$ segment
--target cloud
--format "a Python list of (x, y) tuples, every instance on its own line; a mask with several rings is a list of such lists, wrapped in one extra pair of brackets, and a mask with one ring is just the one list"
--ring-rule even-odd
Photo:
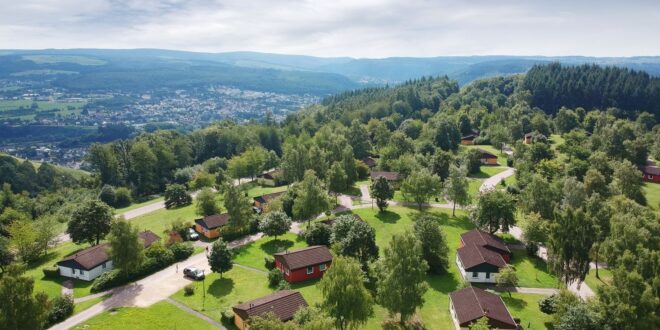
[(660, 27), (660, 2), (641, 0), (622, 3), (612, 0), (597, 1), (481, 0), (461, 1), (435, 0), (337, 0), (333, 1), (301, 0), (56, 0), (0, 0), (1, 15), (0, 26), (0, 48), (159, 48), (214, 52), (243, 50), (330, 56), (376, 57), (503, 54), (522, 55), (585, 55), (608, 56), (660, 55), (660, 44), (653, 42)]

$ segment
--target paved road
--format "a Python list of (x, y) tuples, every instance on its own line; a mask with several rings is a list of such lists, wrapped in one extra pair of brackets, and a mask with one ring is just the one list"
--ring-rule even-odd
[(484, 192), (492, 189), (498, 185), (502, 180), (515, 174), (515, 169), (513, 168), (507, 168), (506, 170), (488, 178), (484, 180), (484, 181), (480, 187), (479, 191)]

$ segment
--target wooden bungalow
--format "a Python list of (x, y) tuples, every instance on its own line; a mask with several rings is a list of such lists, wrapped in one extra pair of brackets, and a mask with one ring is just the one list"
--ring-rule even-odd
[(325, 271), (330, 267), (333, 258), (328, 247), (319, 245), (320, 246), (313, 246), (293, 251), (287, 251), (274, 254), (276, 268), (280, 270), (284, 275), (285, 280), (291, 283), (295, 283), (305, 281), (322, 277)]
[(248, 322), (251, 317), (262, 316), (268, 313), (273, 313), (279, 319), (284, 322), (291, 321), (297, 311), (308, 306), (307, 302), (299, 292), (290, 290), (281, 290), (270, 295), (253, 300), (237, 305), (232, 308), (234, 312), (234, 324), (238, 329), (243, 330), (248, 329)]
[(229, 214), (225, 213), (223, 214), (218, 214), (207, 216), (195, 220), (195, 230), (200, 234), (210, 239), (216, 238), (220, 236), (220, 228), (228, 224), (230, 218)]

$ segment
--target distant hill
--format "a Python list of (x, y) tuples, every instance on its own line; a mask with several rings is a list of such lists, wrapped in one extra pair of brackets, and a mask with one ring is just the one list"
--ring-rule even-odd
[(119, 50), (97, 49), (78, 49), (52, 50), (0, 50), (0, 79), (19, 79), (49, 80), (51, 84), (76, 90), (91, 89), (121, 89), (140, 90), (167, 87), (179, 88), (219, 84), (254, 90), (284, 93), (327, 95), (360, 87), (399, 83), (424, 76), (447, 76), (463, 85), (484, 77), (524, 73), (536, 64), (559, 62), (565, 65), (596, 64), (606, 66), (617, 66), (646, 72), (653, 76), (660, 76), (660, 57), (605, 58), (572, 56), (566, 57), (522, 56), (462, 56), (421, 58), (405, 57), (396, 57), (380, 59), (358, 59), (346, 57), (320, 57), (247, 52), (206, 53), (150, 49)]

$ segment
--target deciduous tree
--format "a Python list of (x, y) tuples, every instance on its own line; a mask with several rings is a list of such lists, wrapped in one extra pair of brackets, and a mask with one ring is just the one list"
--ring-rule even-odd
[(276, 240), (278, 236), (282, 235), (288, 232), (291, 226), (291, 218), (283, 212), (278, 211), (274, 212), (271, 212), (265, 215), (261, 220), (259, 224), (259, 230), (263, 232), (266, 236), (273, 236)]
[(451, 165), (449, 169), (449, 176), (445, 188), (445, 192), (453, 204), (452, 209), (452, 216), (455, 216), (455, 209), (457, 204), (463, 206), (464, 206), (470, 203), (471, 199), (469, 192), (469, 182), (467, 178), (467, 171), (462, 168), (459, 168), (453, 165)]
[(165, 206), (167, 209), (185, 206), (192, 204), (192, 199), (191, 195), (187, 192), (185, 187), (181, 184), (171, 184), (167, 186), (164, 194), (165, 202)]
[(102, 238), (110, 232), (111, 225), (113, 218), (113, 212), (111, 207), (104, 203), (98, 200), (86, 200), (79, 207), (75, 209), (68, 224), (67, 232), (70, 236), (73, 242), (78, 244), (83, 243), (98, 244)]
[(440, 180), (437, 176), (432, 174), (426, 169), (422, 169), (411, 174), (402, 182), (401, 190), (404, 195), (409, 196), (417, 203), (419, 209), (421, 210), (423, 204), (429, 201), (431, 197), (438, 194), (440, 189)]
[(491, 234), (501, 229), (501, 231), (508, 232), (509, 228), (515, 224), (515, 211), (516, 209), (515, 202), (509, 193), (492, 189), (491, 191), (481, 194), (478, 200), (477, 205), (472, 215), (474, 221), (479, 227), (486, 228)]
[(142, 264), (144, 260), (144, 243), (140, 241), (139, 236), (138, 229), (129, 222), (123, 219), (119, 219), (113, 223), (110, 231), (109, 240), (110, 249), (109, 256), (113, 262), (113, 266), (117, 268), (124, 274), (130, 274), (136, 272)]
[(212, 246), (211, 251), (207, 258), (212, 271), (220, 274), (221, 278), (223, 273), (228, 271), (232, 269), (233, 265), (232, 259), (234, 255), (222, 238), (220, 238), (214, 242)]
[(230, 216), (230, 224), (235, 227), (240, 228), (247, 225), (252, 215), (252, 212), (249, 199), (244, 191), (239, 187), (231, 185), (226, 187), (224, 195), (224, 201), (227, 212)]
[(556, 213), (555, 221), (551, 227), (548, 248), (548, 259), (550, 268), (567, 284), (577, 281), (582, 282), (590, 269), (590, 251), (594, 242), (593, 227), (592, 223), (585, 217), (584, 213), (581, 209), (575, 210), (570, 207), (564, 210)]
[(380, 212), (384, 211), (387, 208), (389, 199), (393, 198), (394, 192), (389, 182), (384, 177), (380, 176), (373, 181), (371, 188), (371, 193), (376, 200), (377, 207), (378, 207)]
[(49, 304), (47, 295), (44, 293), (33, 294), (34, 284), (34, 278), (23, 275), (24, 271), (23, 266), (11, 265), (0, 279), (0, 299), (3, 303), (0, 306), (0, 329), (12, 330), (33, 329), (42, 329), (44, 325), (48, 315)]
[(306, 171), (303, 181), (298, 186), (299, 191), (294, 201), (293, 212), (296, 219), (310, 219), (322, 212), (328, 210), (330, 206), (327, 194), (321, 185), (321, 183), (313, 171)]
[(437, 274), (442, 274), (446, 272), (449, 266), (449, 259), (448, 261), (449, 250), (446, 237), (441, 230), (437, 218), (429, 214), (424, 214), (414, 221), (414, 232), (422, 247), (423, 256), (429, 266), (430, 271)]
[(203, 216), (207, 216), (216, 214), (220, 212), (220, 208), (217, 203), (216, 198), (216, 194), (212, 190), (208, 188), (204, 188), (197, 194), (196, 199), (196, 214)]

